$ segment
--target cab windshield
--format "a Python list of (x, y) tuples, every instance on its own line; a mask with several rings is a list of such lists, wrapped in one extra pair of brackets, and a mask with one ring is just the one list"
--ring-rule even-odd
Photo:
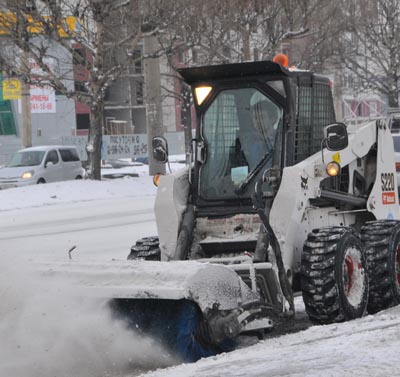
[(200, 169), (200, 195), (205, 199), (220, 199), (236, 197), (243, 194), (250, 189), (249, 181), (253, 181), (253, 174), (257, 175), (262, 165), (263, 169), (277, 164), (280, 154), (279, 143), (283, 112), (282, 108), (264, 94), (254, 88), (243, 88), (221, 91), (217, 96), (214, 101), (204, 114), (202, 133), (206, 146), (206, 160)]
[(45, 154), (45, 152), (43, 151), (21, 151), (23, 152), (18, 152), (12, 156), (11, 160), (7, 166), (10, 167), (14, 167), (35, 166), (40, 165), (42, 161)]

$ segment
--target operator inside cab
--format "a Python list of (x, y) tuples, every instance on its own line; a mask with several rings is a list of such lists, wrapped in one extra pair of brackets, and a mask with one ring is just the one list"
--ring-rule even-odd
[(265, 156), (273, 153), (279, 124), (282, 117), (282, 110), (274, 103), (260, 92), (256, 91), (250, 100), (250, 113), (251, 124), (241, 125), (238, 132), (238, 140), (240, 143), (244, 156), (248, 163), (249, 169), (251, 172)]
[[(232, 197), (239, 195), (237, 190), (261, 162), (265, 168), (277, 163), (275, 157), (279, 158), (280, 152), (276, 146), (279, 142), (280, 129), (283, 112), (282, 108), (264, 94), (255, 88), (242, 88), (222, 91), (218, 94), (205, 113), (203, 120), (203, 133), (207, 147), (207, 157), (200, 170), (200, 190), (201, 196), (207, 199), (216, 199)], [(252, 192), (251, 185), (246, 184), (247, 196)]]

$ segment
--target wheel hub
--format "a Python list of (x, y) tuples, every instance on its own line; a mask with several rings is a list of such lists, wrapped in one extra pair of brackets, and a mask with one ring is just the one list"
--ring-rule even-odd
[(348, 294), (351, 289), (353, 284), (353, 280), (354, 266), (353, 260), (349, 255), (345, 258), (344, 265), (344, 286), (346, 295), (348, 295)]
[(357, 306), (361, 303), (365, 286), (365, 276), (364, 271), (362, 265), (361, 254), (360, 250), (354, 248), (350, 248), (346, 250), (342, 266), (343, 270), (343, 279), (344, 293), (347, 299), (352, 306)]

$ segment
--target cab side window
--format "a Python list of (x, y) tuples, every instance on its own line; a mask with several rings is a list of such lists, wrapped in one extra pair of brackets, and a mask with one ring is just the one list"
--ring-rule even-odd
[(51, 162), (55, 165), (56, 164), (59, 162), (59, 158), (56, 150), (50, 150), (52, 151), (48, 152), (46, 159), (46, 163)]

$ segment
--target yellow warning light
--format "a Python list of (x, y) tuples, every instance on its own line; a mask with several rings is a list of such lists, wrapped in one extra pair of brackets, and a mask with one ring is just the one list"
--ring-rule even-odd
[(332, 161), (328, 163), (326, 169), (328, 175), (332, 177), (333, 177), (337, 176), (340, 172), (340, 166), (337, 162), (333, 161)]
[(200, 86), (195, 88), (195, 94), (197, 105), (201, 105), (210, 93), (212, 91), (212, 87), (210, 86)]

